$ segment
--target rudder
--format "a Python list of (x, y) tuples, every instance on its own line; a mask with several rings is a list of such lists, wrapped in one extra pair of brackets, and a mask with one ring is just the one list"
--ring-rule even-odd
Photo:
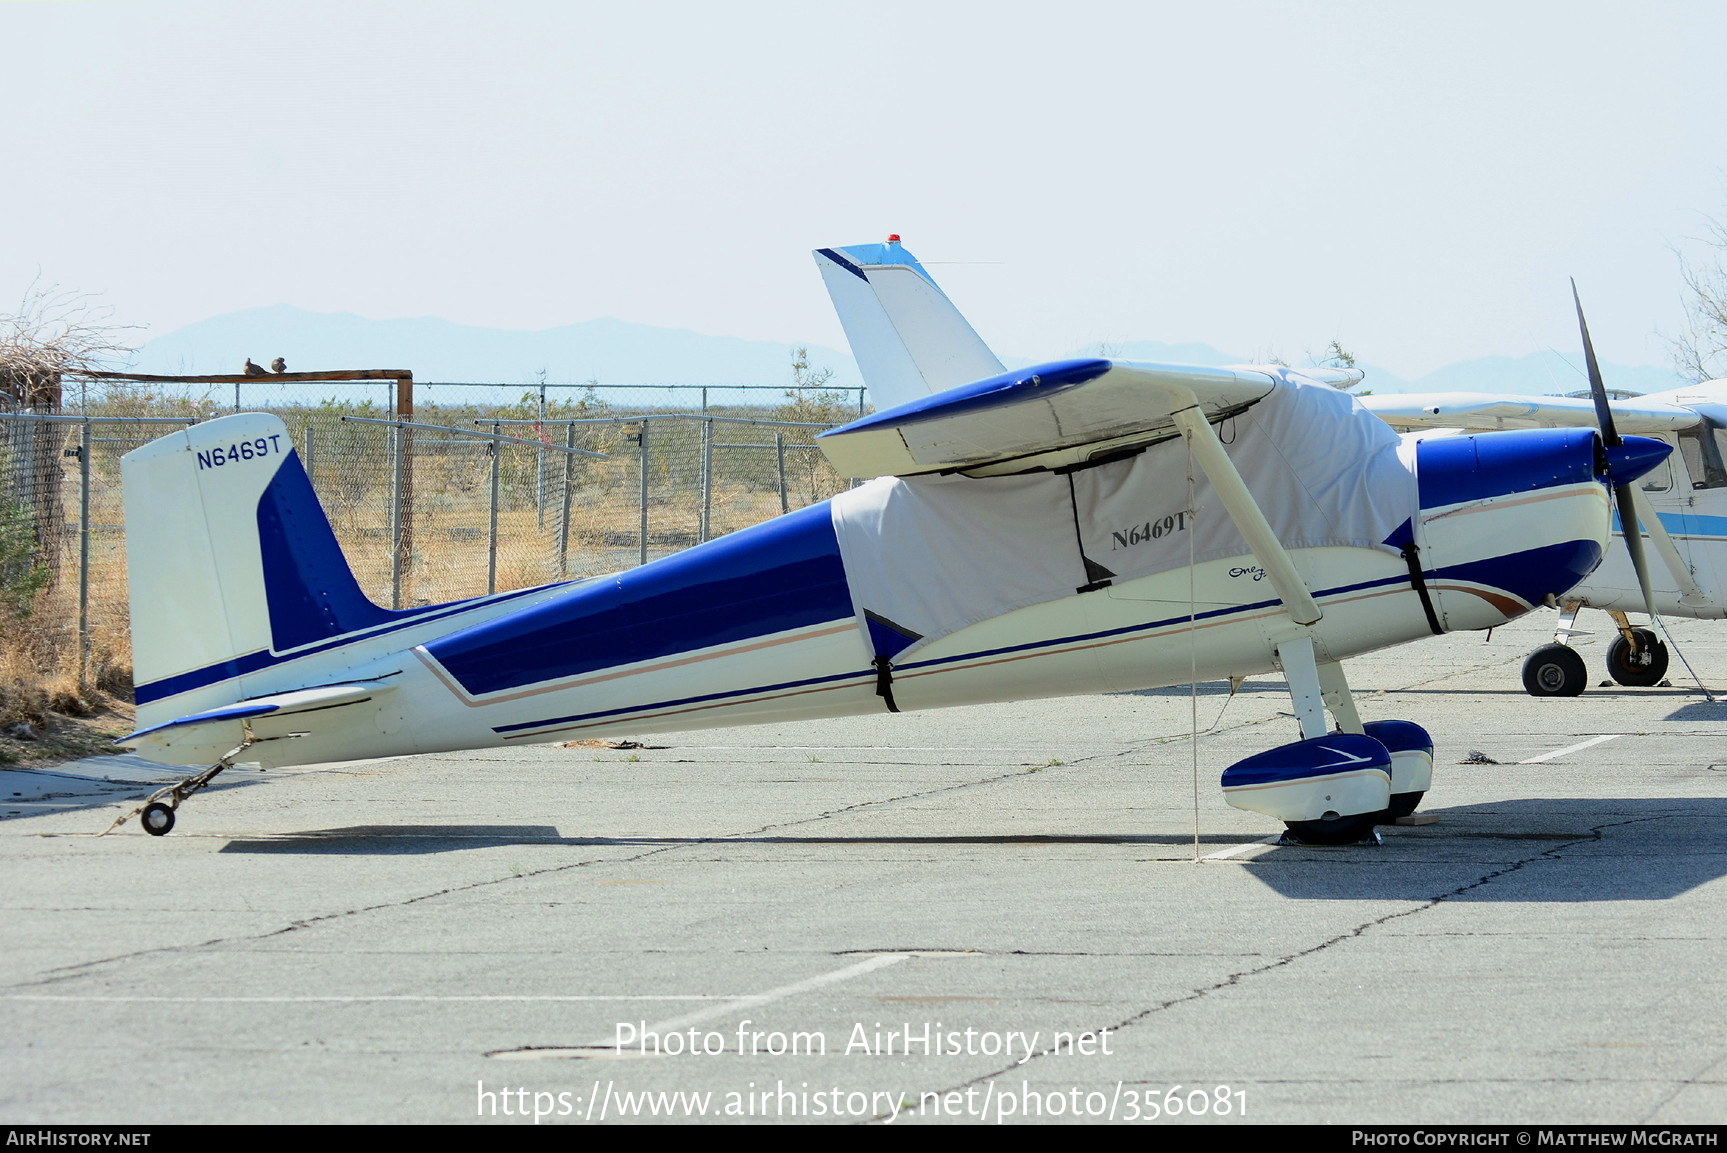
[(245, 674), (259, 658), (388, 621), (394, 615), (372, 603), (359, 588), (281, 420), (267, 413), (240, 413), (197, 425), (149, 443), (122, 458), (134, 666), (141, 725), (150, 702), (211, 682)]

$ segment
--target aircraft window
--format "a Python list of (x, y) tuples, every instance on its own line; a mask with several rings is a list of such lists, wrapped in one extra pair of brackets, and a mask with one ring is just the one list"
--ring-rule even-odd
[(1684, 430), (1678, 436), (1680, 451), (1695, 488), (1701, 489), (1727, 486), (1727, 466), (1723, 462), (1722, 429), (1707, 421), (1702, 428)]
[(1671, 490), (1674, 482), (1672, 467), (1672, 456), (1670, 455), (1646, 475), (1640, 483), (1641, 490), (1651, 493), (1663, 493)]

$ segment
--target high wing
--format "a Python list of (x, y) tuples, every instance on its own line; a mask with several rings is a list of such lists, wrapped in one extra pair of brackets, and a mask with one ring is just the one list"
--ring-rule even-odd
[(1177, 436), (1175, 412), (1195, 404), (1211, 424), (1247, 410), (1281, 386), (1318, 383), (1310, 376), (1280, 367), (1220, 368), (1142, 364), (1101, 359), (1063, 360), (1003, 374), (885, 410), (820, 435), (817, 442), (842, 476), (902, 476), (961, 471), (976, 475), (1065, 467)]
[[(1529, 396), (1451, 392), (1447, 393), (1373, 395), (1360, 398), (1364, 407), (1398, 430), (1441, 428), (1480, 431), (1553, 427), (1596, 427), (1597, 418), (1591, 398)], [(1701, 419), (1695, 410), (1651, 396), (1609, 401), (1616, 425), (1622, 432), (1641, 433), (1682, 430), (1696, 426)]]
[[(989, 539), (1023, 544), (1035, 537), (1036, 509), (1047, 506), (1051, 542), (1074, 530), (1108, 544), (1104, 521), (1132, 519), (1133, 508), (1109, 508), (1102, 491), (1183, 491), (1195, 464), (1204, 479), (1203, 507), (1214, 493), (1237, 533), (1200, 548), (1199, 554), (1251, 551), (1295, 621), (1305, 625), (1322, 615), (1283, 541), (1329, 541), (1376, 548), (1416, 503), (1409, 473), (1396, 459), (1397, 439), (1384, 424), (1361, 410), (1350, 395), (1285, 367), (1227, 368), (1147, 365), (1092, 359), (1055, 362), (982, 380), (935, 397), (906, 403), (823, 434), (817, 441), (843, 475), (882, 477), (836, 503), (836, 523), (867, 522), (874, 554), (904, 558), (919, 551), (919, 534), (973, 534), (987, 522)], [(987, 501), (975, 508), (956, 481), (994, 487), (1011, 477), (1019, 482), (1013, 502)], [(879, 536), (877, 503), (896, 505), (908, 539), (889, 543)], [(1024, 566), (1025, 560), (996, 556), (982, 538), (970, 550), (991, 565)], [(1125, 574), (1085, 556), (1087, 575), (1105, 583)], [(1184, 436), (1191, 457), (1145, 448)], [(864, 572), (875, 562), (861, 554), (847, 563)], [(1161, 558), (1164, 564), (1186, 563), (1184, 550)], [(1213, 425), (1228, 421), (1227, 443)], [(969, 585), (989, 583), (981, 572)], [(905, 582), (884, 574), (889, 586)]]

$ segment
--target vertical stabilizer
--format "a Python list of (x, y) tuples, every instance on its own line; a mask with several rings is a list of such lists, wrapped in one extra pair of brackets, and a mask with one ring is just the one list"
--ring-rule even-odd
[(147, 722), (151, 702), (253, 671), (266, 657), (388, 621), (394, 614), (373, 604), (357, 585), (281, 420), (266, 413), (241, 413), (194, 426), (145, 445), (122, 458), (134, 664), (141, 725)]
[(1004, 372), (1001, 363), (919, 263), (893, 236), (885, 243), (815, 251), (815, 257), (875, 406), (879, 411)]

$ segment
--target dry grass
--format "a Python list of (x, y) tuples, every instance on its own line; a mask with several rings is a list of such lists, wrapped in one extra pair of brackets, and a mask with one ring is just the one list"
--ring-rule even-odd
[(75, 583), (65, 582), (39, 593), (26, 620), (7, 619), (0, 623), (0, 729), (23, 723), (39, 729), (48, 726), (52, 715), (87, 717), (119, 708), (130, 709), (132, 681), (129, 632), (125, 625), (123, 596), (119, 617), (109, 609), (97, 613), (93, 597), (89, 668), (80, 670)]
[[(0, 620), (0, 765), (52, 765), (83, 757), (118, 752), (111, 741), (132, 727), (131, 674), (128, 637), (123, 627), (116, 629), (112, 615), (92, 619), (102, 624), (92, 629), (90, 670), (81, 684), (76, 626), (76, 585), (47, 589), (38, 596), (28, 623), (10, 618)], [(40, 621), (61, 621), (57, 627), (44, 627)]]

